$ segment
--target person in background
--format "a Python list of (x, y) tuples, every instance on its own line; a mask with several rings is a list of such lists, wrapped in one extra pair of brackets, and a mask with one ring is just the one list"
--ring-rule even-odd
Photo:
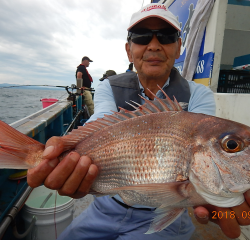
[(83, 90), (84, 101), (88, 109), (90, 117), (94, 112), (94, 105), (91, 92), (87, 89), (90, 88), (91, 88), (91, 83), (92, 85), (93, 80), (87, 69), (88, 66), (89, 68), (90, 62), (94, 62), (91, 60), (86, 56), (85, 55), (82, 59), (82, 63), (77, 67), (76, 73), (76, 77), (77, 81), (82, 80), (82, 85), (84, 92)]
[[(115, 111), (120, 107), (131, 110), (125, 102), (131, 100), (143, 104), (144, 100), (139, 99), (138, 93), (146, 99), (154, 99), (154, 94), (159, 98), (164, 98), (164, 94), (158, 89), (157, 84), (173, 99), (173, 94), (179, 102), (189, 103), (186, 111), (211, 115), (215, 115), (215, 103), (212, 91), (203, 85), (184, 79), (174, 67), (175, 59), (179, 59), (181, 49), (180, 24), (176, 18), (167, 8), (164, 4), (151, 4), (147, 5), (132, 15), (128, 30), (128, 36), (126, 46), (126, 50), (129, 61), (134, 63), (137, 72), (127, 72), (109, 77), (100, 82), (95, 93), (95, 113), (88, 121), (93, 121)], [(137, 205), (129, 206), (125, 204), (119, 195), (111, 196), (96, 197), (89, 207), (78, 216), (64, 231), (57, 240), (88, 240), (92, 239), (113, 240), (189, 240), (194, 230), (193, 224), (186, 209), (178, 218), (162, 231), (145, 235), (155, 215), (154, 208), (144, 205)], [(36, 187), (42, 184), (51, 189), (56, 189), (60, 195), (64, 195), (76, 198), (81, 198), (88, 194), (94, 181), (97, 177), (99, 169), (88, 156), (81, 156), (75, 152), (71, 152), (59, 162), (58, 157), (67, 148), (63, 138), (53, 137), (47, 141), (44, 153), (44, 161), (34, 168), (28, 171), (28, 184), (32, 187)], [(211, 205), (199, 206), (194, 210), (194, 214), (200, 223), (208, 223), (212, 218), (215, 212), (234, 212), (235, 218), (226, 218), (217, 219), (217, 223), (228, 237), (235, 238), (240, 235), (240, 225), (250, 225), (250, 218), (242, 219), (242, 211), (250, 212), (250, 195), (247, 191), (245, 195), (245, 201), (241, 205), (230, 208), (222, 208)]]
[(126, 71), (126, 72), (130, 72), (133, 71), (133, 63), (131, 63), (130, 62), (129, 67)]
[(103, 77), (98, 80), (102, 81), (110, 76), (116, 75), (116, 72), (113, 70), (107, 70), (103, 75)]

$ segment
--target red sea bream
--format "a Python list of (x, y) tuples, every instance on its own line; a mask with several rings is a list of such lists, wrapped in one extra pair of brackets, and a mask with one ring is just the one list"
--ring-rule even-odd
[[(231, 207), (241, 204), (244, 200), (243, 193), (250, 188), (250, 127), (231, 121), (207, 115), (183, 111), (177, 101), (173, 102), (167, 98), (165, 99), (156, 99), (152, 101), (148, 101), (134, 111), (129, 111), (122, 109), (118, 112), (87, 124), (72, 131), (69, 135), (62, 137), (66, 147), (65, 151), (73, 149), (81, 155), (88, 155), (99, 168), (99, 175), (92, 187), (92, 193), (99, 195), (112, 195), (119, 194), (125, 203), (129, 205), (140, 204), (156, 208), (156, 215), (147, 233), (160, 231), (171, 223), (183, 212), (185, 207), (209, 203), (220, 207)], [(41, 162), (44, 145), (20, 133), (5, 123), (0, 122), (0, 168), (32, 168)]]

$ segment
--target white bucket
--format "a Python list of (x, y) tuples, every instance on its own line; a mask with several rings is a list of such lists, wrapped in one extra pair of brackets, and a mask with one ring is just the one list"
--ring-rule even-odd
[[(34, 216), (37, 219), (34, 226), (25, 239), (28, 240), (55, 240), (66, 227), (70, 224), (73, 219), (73, 209), (74, 199), (69, 197), (61, 196), (57, 193), (56, 209), (55, 206), (55, 195), (56, 191), (48, 189), (44, 186), (41, 186), (34, 189), (27, 200), (22, 210), (22, 216), (24, 220), (25, 224), (25, 230), (29, 227)], [(49, 198), (43, 208), (40, 207), (45, 201), (46, 198)]]

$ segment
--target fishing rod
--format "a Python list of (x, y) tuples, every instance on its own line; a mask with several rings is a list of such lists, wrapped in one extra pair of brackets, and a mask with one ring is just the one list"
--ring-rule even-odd
[(37, 86), (52, 87), (61, 87), (65, 88), (65, 86), (60, 86), (46, 85), (14, 85), (12, 86), (0, 87), (1, 88), (12, 88), (16, 87), (31, 86)]
[[(17, 85), (2, 87), (0, 87), (0, 89), (6, 88), (10, 88), (21, 87), (28, 86), (43, 87), (54, 87), (67, 89), (65, 90), (69, 93), (68, 89), (73, 89), (80, 90), (83, 88), (77, 88), (76, 85), (72, 84), (71, 87), (67, 86), (62, 86), (46, 85)], [(88, 88), (84, 87), (84, 91), (85, 90), (93, 92), (95, 91), (94, 88)]]

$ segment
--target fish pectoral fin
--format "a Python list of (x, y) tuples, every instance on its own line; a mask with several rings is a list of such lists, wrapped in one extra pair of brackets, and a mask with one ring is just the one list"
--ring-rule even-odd
[(93, 195), (97, 197), (101, 197), (107, 195), (105, 192), (105, 194), (100, 192), (98, 192), (92, 189), (90, 189), (88, 194), (89, 194)]
[(177, 203), (187, 198), (188, 197), (181, 193), (183, 193), (183, 189), (185, 189), (185, 185), (189, 184), (189, 181), (179, 182), (161, 183), (145, 184), (126, 186), (114, 189), (111, 189), (117, 192), (120, 191), (125, 191), (132, 190), (144, 195), (153, 200), (151, 201), (164, 203), (164, 207), (166, 207), (173, 204), (174, 203), (172, 202)]
[(155, 212), (157, 215), (153, 220), (148, 230), (145, 234), (152, 234), (152, 233), (161, 231), (164, 229), (176, 220), (185, 210), (184, 208), (177, 208), (173, 209), (166, 208), (162, 209), (156, 209)]
[(110, 196), (108, 197), (113, 198), (116, 194), (117, 196), (117, 193), (113, 193), (108, 195)]
[(107, 196), (107, 195), (111, 198), (115, 196), (116, 195), (118, 194), (115, 192), (108, 192), (106, 193), (98, 192), (92, 189), (90, 189), (88, 194), (94, 195), (94, 196), (98, 197)]

